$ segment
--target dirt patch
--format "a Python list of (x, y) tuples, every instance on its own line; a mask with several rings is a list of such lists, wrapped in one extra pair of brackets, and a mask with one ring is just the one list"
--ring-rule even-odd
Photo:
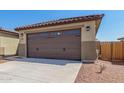
[(82, 64), (82, 65), (75, 81), (77, 83), (124, 83), (124, 65), (120, 65), (114, 64), (110, 62), (106, 61), (101, 61), (100, 59), (100, 63), (102, 64)]
[(6, 60), (0, 60), (0, 64), (5, 63), (8, 61)]

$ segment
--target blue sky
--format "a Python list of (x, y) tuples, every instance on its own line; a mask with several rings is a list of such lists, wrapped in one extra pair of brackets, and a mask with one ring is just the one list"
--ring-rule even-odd
[(4, 10), (2, 11), (1, 9), (0, 14), (0, 27), (4, 27), (2, 28), (12, 30), (15, 28), (19, 26), (20, 26), (42, 22), (46, 21), (53, 20), (61, 18), (75, 17), (78, 16), (94, 14), (105, 14), (105, 15), (100, 26), (99, 30), (97, 34), (97, 38), (102, 41), (111, 41), (115, 40), (120, 37), (124, 37), (124, 11), (118, 11), (120, 10), (114, 11), (116, 10), (110, 11), (101, 11), (103, 10), (98, 11), (92, 10), (85, 10), (87, 11), (82, 10), (78, 11), (79, 10), (52, 10), (54, 11), (48, 10), (41, 11), (31, 10), (21, 10), (23, 11), (17, 10), (11, 10), (6, 11)]

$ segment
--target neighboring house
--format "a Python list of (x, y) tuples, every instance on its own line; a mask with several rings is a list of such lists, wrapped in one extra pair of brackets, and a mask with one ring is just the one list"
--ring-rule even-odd
[(124, 37), (120, 38), (119, 38), (116, 40), (124, 41)]
[(92, 61), (96, 59), (96, 42), (95, 44), (96, 38), (96, 34), (98, 30), (99, 26), (104, 15), (90, 15), (88, 16), (84, 16), (69, 18), (62, 19), (51, 21), (40, 23), (35, 24), (21, 27), (17, 27), (15, 30), (19, 32), (19, 40), (20, 38), (19, 45), (19, 56), (27, 57), (42, 58), (46, 58), (65, 59), (70, 59), (86, 61)]
[(8, 31), (6, 30), (0, 29), (0, 56), (7, 56), (16, 55), (17, 51), (17, 49), (19, 41), (19, 36), (17, 32)]

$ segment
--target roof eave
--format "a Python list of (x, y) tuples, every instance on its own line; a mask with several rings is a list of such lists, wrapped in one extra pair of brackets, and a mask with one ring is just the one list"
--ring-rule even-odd
[(85, 20), (85, 18), (81, 20), (77, 20), (69, 21), (71, 20), (67, 21), (57, 22), (49, 23), (48, 25), (48, 23), (44, 25), (43, 24), (41, 25), (32, 25), (21, 27), (15, 28), (16, 31), (27, 30), (28, 29), (32, 29), (44, 27), (54, 26), (59, 25), (68, 24), (73, 23), (82, 22), (91, 21), (98, 20), (103, 19), (101, 18), (105, 15), (103, 14), (99, 15), (96, 16), (98, 17), (93, 17), (93, 19), (90, 15), (91, 18)]
[(101, 19), (99, 19), (100, 21), (96, 30), (96, 35), (98, 33), (98, 29), (99, 29), (103, 18), (105, 15), (103, 13)]

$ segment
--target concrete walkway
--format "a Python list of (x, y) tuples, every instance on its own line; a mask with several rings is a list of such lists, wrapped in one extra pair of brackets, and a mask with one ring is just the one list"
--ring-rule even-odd
[(54, 83), (59, 82), (57, 83), (65, 82), (63, 83), (70, 82), (74, 82), (75, 79), (77, 75), (81, 65), (81, 63), (80, 61), (64, 60), (45, 59), (26, 58), (19, 58), (9, 57), (8, 59), (7, 57), (7, 62), (2, 64), (0, 64), (0, 82), (5, 82), (9, 83), (10, 82), (14, 83), (15, 82), (20, 83), (20, 82), (24, 83), (29, 82), (34, 83), (32, 82), (38, 83), (42, 82), (43, 83), (51, 82)]

